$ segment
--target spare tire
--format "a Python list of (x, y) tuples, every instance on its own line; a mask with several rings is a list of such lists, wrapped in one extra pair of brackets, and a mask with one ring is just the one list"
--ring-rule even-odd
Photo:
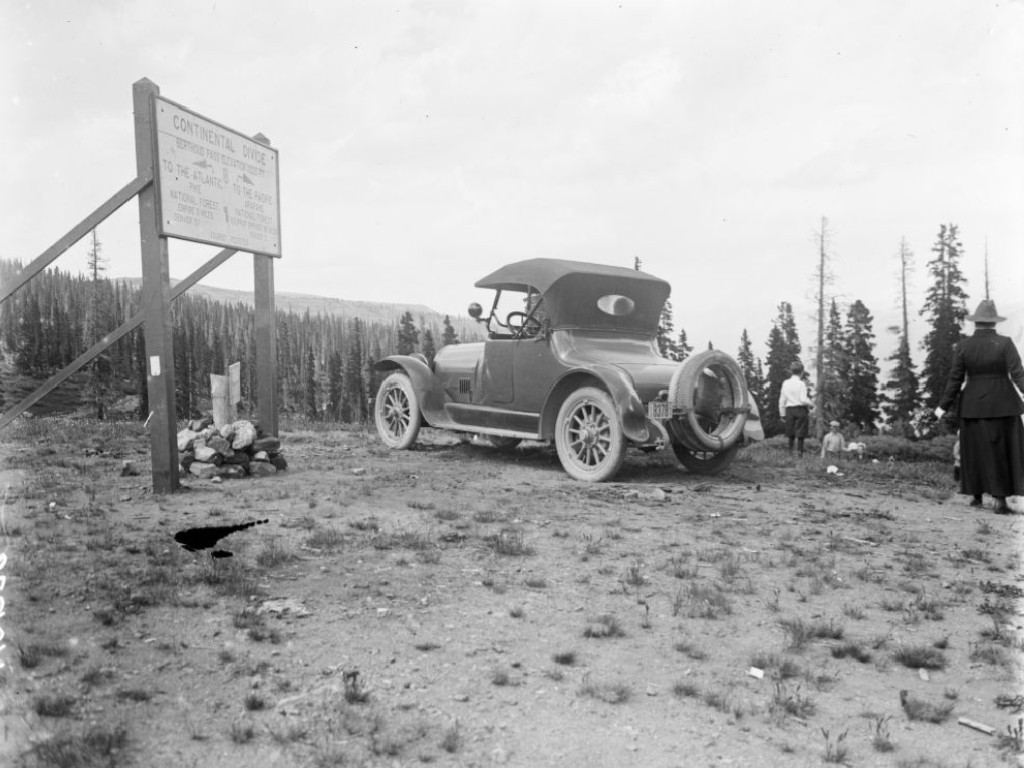
[(678, 415), (666, 423), (675, 439), (693, 451), (724, 451), (740, 439), (750, 406), (750, 399), (744, 375), (737, 362), (727, 354), (718, 350), (708, 350), (686, 359), (674, 373), (669, 388), (668, 398)]

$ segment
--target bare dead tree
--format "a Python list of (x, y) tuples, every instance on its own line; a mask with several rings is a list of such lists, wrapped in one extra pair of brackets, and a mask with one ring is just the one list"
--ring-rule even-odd
[(820, 440), (825, 433), (824, 410), (825, 374), (823, 361), (825, 341), (826, 307), (828, 300), (826, 293), (826, 286), (832, 284), (833, 278), (829, 265), (830, 261), (829, 248), (830, 235), (827, 218), (823, 216), (821, 220), (821, 228), (816, 234), (819, 254), (815, 275), (816, 282), (817, 326), (815, 368), (816, 366), (816, 382), (814, 395), (815, 415), (815, 436)]
[(902, 237), (900, 242), (899, 257), (899, 276), (900, 294), (902, 314), (902, 335), (904, 339), (909, 339), (908, 285), (908, 274), (913, 265), (912, 259), (913, 255), (905, 237)]

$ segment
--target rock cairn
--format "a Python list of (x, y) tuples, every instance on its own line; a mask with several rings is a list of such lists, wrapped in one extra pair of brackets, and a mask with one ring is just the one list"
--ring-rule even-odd
[(177, 445), (181, 469), (198, 479), (258, 477), (272, 475), (287, 468), (287, 462), (282, 452), (280, 438), (261, 434), (257, 425), (247, 420), (240, 420), (217, 429), (210, 417), (199, 420), (194, 420), (177, 434)]

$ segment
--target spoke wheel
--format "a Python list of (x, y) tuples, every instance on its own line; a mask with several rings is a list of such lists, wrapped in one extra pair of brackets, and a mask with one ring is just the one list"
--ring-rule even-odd
[(738, 452), (740, 447), (738, 443), (723, 451), (718, 452), (706, 451), (694, 451), (681, 444), (674, 443), (672, 447), (680, 463), (692, 473), (704, 475), (712, 475), (720, 473), (730, 465)]
[(422, 418), (416, 393), (408, 376), (401, 372), (394, 372), (381, 383), (374, 406), (375, 422), (378, 434), (385, 445), (392, 449), (400, 450), (409, 448), (415, 441), (422, 423)]
[(626, 444), (611, 398), (602, 390), (587, 387), (579, 390), (570, 395), (563, 404), (558, 414), (555, 438), (557, 452), (563, 467), (570, 476), (583, 481), (600, 482), (610, 479), (617, 473), (624, 459)]

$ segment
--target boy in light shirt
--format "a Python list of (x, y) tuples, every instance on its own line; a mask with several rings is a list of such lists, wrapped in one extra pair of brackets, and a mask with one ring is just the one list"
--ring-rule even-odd
[(791, 364), (791, 377), (782, 383), (778, 406), (780, 417), (784, 422), (789, 452), (793, 456), (795, 444), (799, 457), (803, 456), (805, 439), (808, 433), (809, 415), (813, 407), (806, 384), (803, 379), (804, 367), (798, 360)]

